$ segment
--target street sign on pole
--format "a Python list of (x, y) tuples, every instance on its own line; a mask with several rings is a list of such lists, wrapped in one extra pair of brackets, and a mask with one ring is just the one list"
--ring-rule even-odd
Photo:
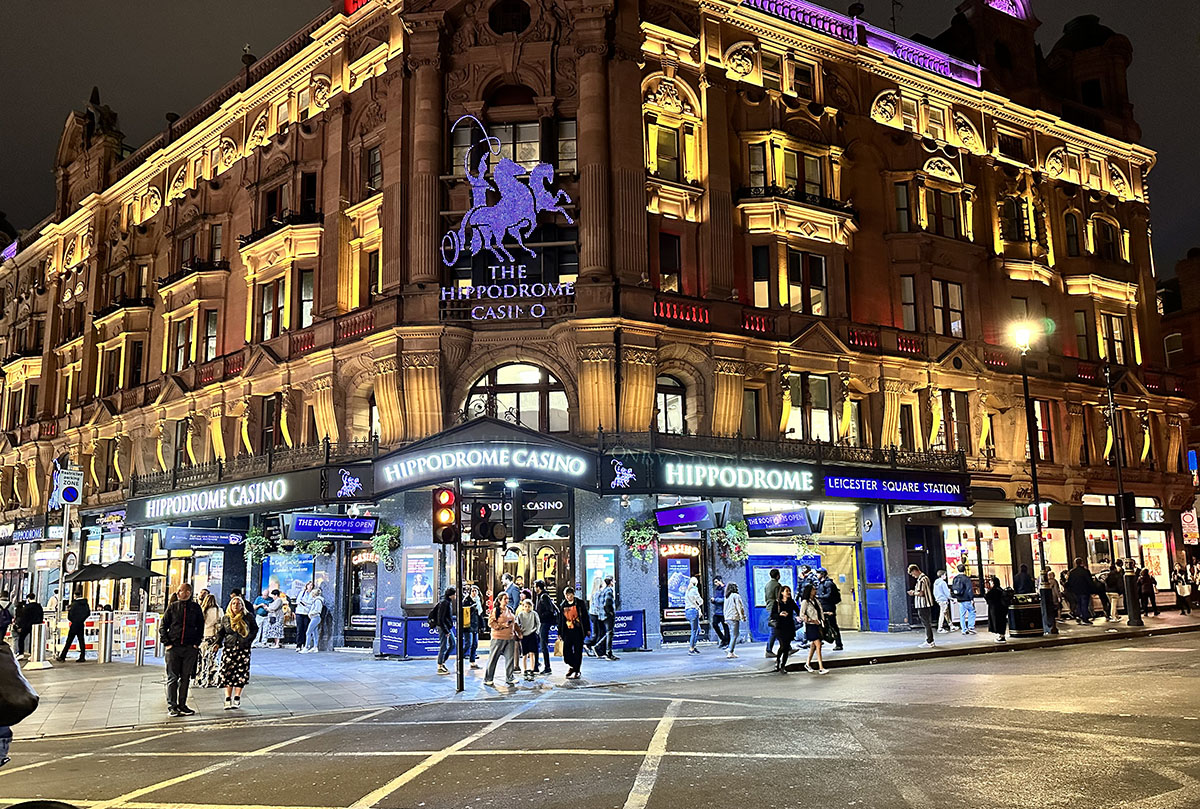
[(1032, 535), (1037, 533), (1038, 528), (1037, 523), (1038, 521), (1036, 516), (1018, 516), (1016, 519), (1017, 533), (1021, 535)]
[(64, 469), (58, 471), (56, 493), (59, 502), (65, 505), (76, 505), (81, 501), (84, 477), (82, 470)]

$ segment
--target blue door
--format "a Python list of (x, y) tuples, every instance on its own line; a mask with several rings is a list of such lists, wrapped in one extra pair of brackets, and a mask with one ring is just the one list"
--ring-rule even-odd
[(798, 559), (793, 556), (752, 556), (747, 559), (747, 580), (750, 585), (751, 591), (747, 599), (750, 615), (750, 633), (753, 641), (766, 641), (770, 633), (768, 622), (770, 614), (770, 604), (764, 603), (764, 591), (769, 578), (770, 569), (778, 569), (780, 573), (780, 584), (791, 588), (794, 596), (799, 598), (796, 588), (801, 566), (807, 565), (815, 570), (821, 566), (821, 557), (817, 555), (806, 556)]

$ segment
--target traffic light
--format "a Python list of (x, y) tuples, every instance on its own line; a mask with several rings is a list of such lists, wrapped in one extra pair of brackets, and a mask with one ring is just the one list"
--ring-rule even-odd
[(478, 541), (503, 541), (507, 536), (506, 526), (503, 521), (498, 522), (492, 521), (492, 509), (487, 503), (477, 502), (473, 505), (472, 513), (471, 536)]
[(458, 498), (456, 490), (450, 487), (440, 487), (433, 490), (433, 508), (432, 519), (433, 541), (440, 544), (457, 544), (461, 536), (461, 531), (458, 507)]

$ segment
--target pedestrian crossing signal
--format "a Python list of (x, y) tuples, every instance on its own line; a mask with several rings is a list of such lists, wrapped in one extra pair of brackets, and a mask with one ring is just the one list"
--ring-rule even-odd
[(433, 505), (432, 522), (433, 542), (441, 544), (456, 544), (460, 539), (461, 531), (458, 508), (458, 497), (455, 489), (448, 487), (440, 487), (433, 490)]

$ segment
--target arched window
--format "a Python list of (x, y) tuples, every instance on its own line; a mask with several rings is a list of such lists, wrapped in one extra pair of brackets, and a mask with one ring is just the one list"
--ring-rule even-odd
[(687, 432), (686, 409), (686, 389), (682, 382), (672, 376), (660, 375), (656, 381), (656, 426), (658, 432), (681, 434)]
[(1076, 257), (1080, 256), (1079, 230), (1079, 223), (1078, 216), (1073, 213), (1067, 213), (1064, 219), (1067, 255), (1071, 257)]
[(1102, 219), (1094, 219), (1096, 238), (1095, 255), (1106, 261), (1116, 261), (1120, 259), (1120, 254), (1116, 227), (1106, 220)]
[(484, 374), (472, 387), (467, 398), (467, 412), (473, 415), (482, 415), (511, 420), (528, 428), (546, 432), (567, 432), (570, 428), (568, 405), (565, 389), (562, 383), (542, 367), (530, 364), (514, 363), (496, 367)]
[(380, 423), (379, 412), (374, 393), (372, 393), (369, 399), (369, 431), (368, 438), (374, 437), (380, 435)]
[(1001, 229), (1003, 241), (1012, 243), (1027, 241), (1026, 223), (1024, 206), (1020, 197), (1006, 197), (1001, 204)]

